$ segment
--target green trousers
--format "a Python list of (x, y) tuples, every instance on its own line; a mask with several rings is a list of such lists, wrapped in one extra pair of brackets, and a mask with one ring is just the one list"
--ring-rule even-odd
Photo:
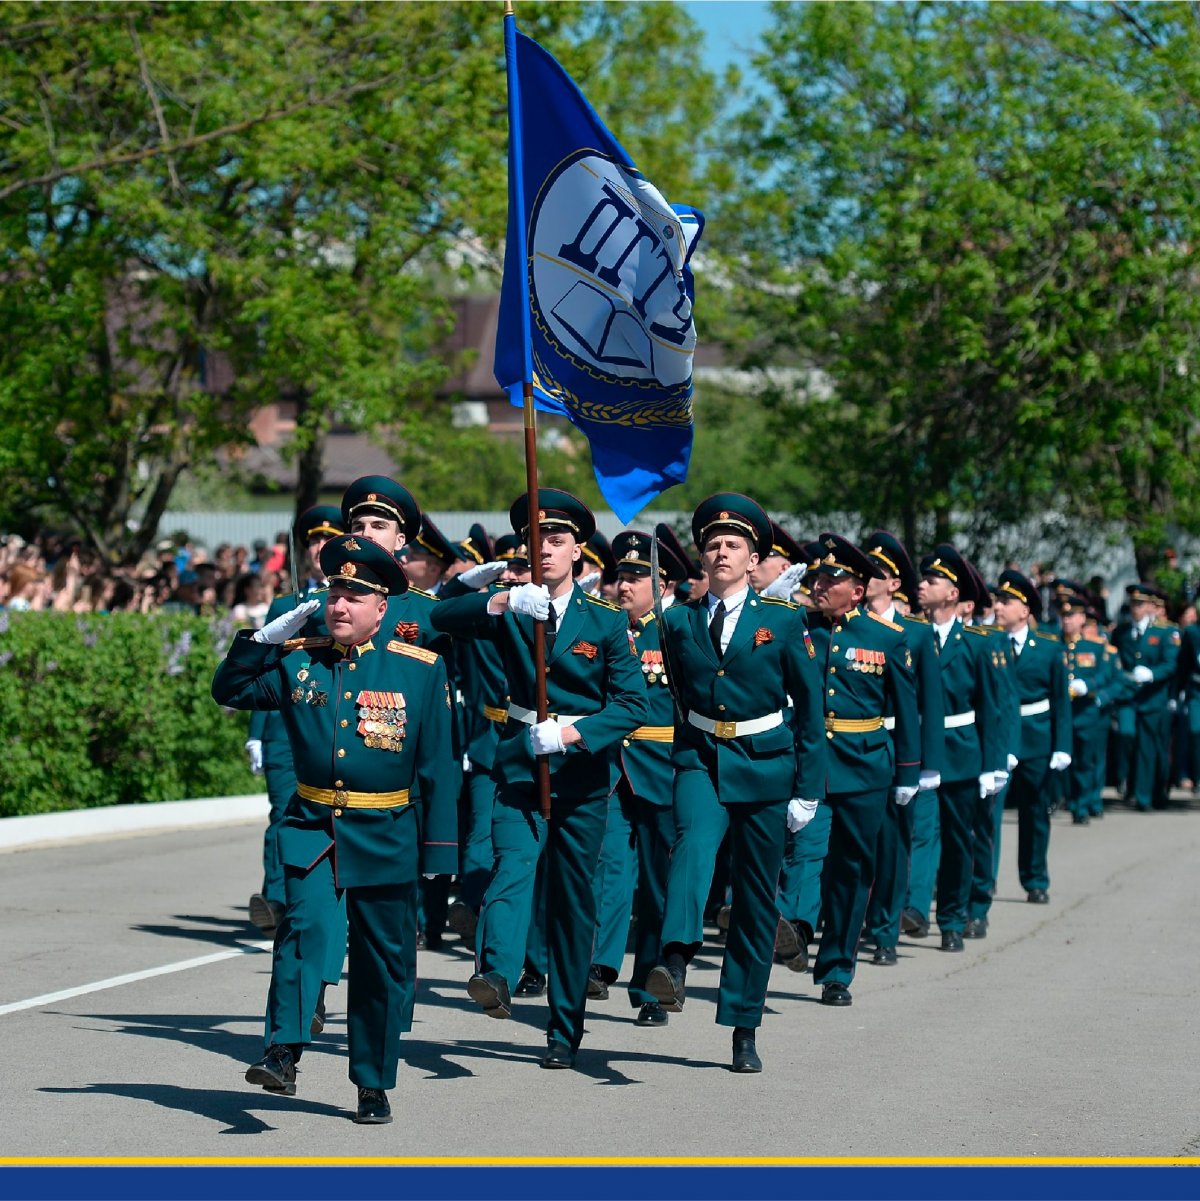
[(889, 796), (876, 847), (874, 880), (871, 889), (865, 921), (866, 932), (877, 946), (895, 947), (899, 941), (901, 914), (907, 898), (909, 882), (909, 868), (913, 829), (912, 810), (922, 793), (918, 793), (906, 806), (898, 806)]
[(827, 804), (821, 802), (812, 818), (799, 832), (786, 834), (783, 865), (781, 870), (778, 897), (778, 904), (781, 916), (791, 921), (802, 921), (813, 931), (817, 930), (822, 908), (821, 878), (828, 849), (831, 820), (831, 810)]
[[(963, 932), (967, 921), (976, 851), (990, 863), (994, 805), (992, 797), (980, 797), (979, 781), (975, 776), (966, 780), (944, 781), (937, 791), (941, 852), (937, 876), (937, 925), (942, 932)], [(977, 838), (986, 844), (976, 848)]]
[(331, 959), (330, 937), (336, 925), (333, 915), (343, 905), (349, 934), (349, 983), (347, 1009), (350, 1080), (358, 1086), (383, 1089), (395, 1087), (401, 1035), (411, 1029), (415, 997), (416, 975), (417, 882), (349, 889), (336, 888), (329, 855), (309, 869), (285, 868), (286, 910), (273, 947), (272, 977), (267, 1006), (267, 1043), (303, 1047), (311, 1042), (310, 1025), (321, 987), (323, 965)]

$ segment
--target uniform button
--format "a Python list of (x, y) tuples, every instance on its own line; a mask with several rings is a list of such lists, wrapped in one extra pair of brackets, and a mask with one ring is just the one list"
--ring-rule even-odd
[(348, 719), (342, 719), (340, 723), (341, 727), (344, 728), (348, 727)]
[(837, 668), (832, 666), (829, 669), (829, 673), (832, 674), (836, 674)]
[(348, 670), (352, 671), (356, 671), (356, 664), (351, 662), (348, 666)]
[(726, 711), (726, 706), (722, 704), (718, 706), (718, 710), (722, 712)]
[(341, 808), (336, 808), (333, 812), (334, 817), (340, 817), (344, 811)]
[(838, 652), (840, 648), (836, 645), (832, 645), (834, 646), (831, 646), (831, 652)]
[(339, 789), (344, 787), (344, 781), (339, 779), (334, 781), (334, 787)]
[(349, 700), (351, 697), (351, 693), (347, 690), (343, 695), (343, 699)]
[(831, 731), (827, 731), (826, 735), (828, 739), (832, 740), (835, 734)]
[(717, 673), (716, 673), (718, 677), (724, 677), (725, 673), (724, 669), (719, 669)]
[(828, 710), (826, 715), (831, 718), (835, 718), (836, 714), (833, 710)]
[(623, 747), (629, 747), (631, 744), (629, 739), (623, 739)]
[(842, 626), (838, 625), (834, 627), (834, 633), (840, 633), (842, 630)]
[(829, 689), (828, 690), (828, 695), (831, 696), (835, 695), (835, 689), (831, 688)]
[(337, 752), (337, 758), (344, 758), (346, 753), (345, 748), (339, 748)]

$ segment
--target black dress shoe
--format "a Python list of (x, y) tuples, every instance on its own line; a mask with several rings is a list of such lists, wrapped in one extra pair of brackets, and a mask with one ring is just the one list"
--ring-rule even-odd
[(646, 983), (646, 990), (651, 993), (666, 1012), (681, 1012), (685, 1001), (685, 978), (682, 972), (663, 965), (659, 965), (650, 970)]
[(832, 1006), (844, 1007), (852, 1004), (852, 996), (847, 986), (839, 982), (828, 982), (823, 985), (820, 1003)]
[(604, 978), (601, 970), (598, 966), (593, 964), (589, 968), (586, 994), (588, 999), (597, 1000), (607, 1000), (609, 996), (609, 987), (607, 982)]
[(466, 944), (474, 946), (478, 920), (478, 916), (472, 908), (463, 901), (456, 901), (449, 906), (447, 917), (447, 923), (451, 929), (460, 935)]
[(777, 960), (792, 971), (803, 972), (808, 969), (809, 963), (807, 930), (803, 923), (791, 921), (781, 916), (777, 924), (775, 952)]
[(379, 1089), (359, 1087), (357, 1109), (354, 1121), (359, 1124), (387, 1124), (393, 1121), (390, 1105), (385, 1092)]
[(901, 920), (901, 932), (915, 938), (922, 938), (928, 936), (930, 929), (928, 919), (914, 908), (907, 907), (902, 911)]
[(668, 1022), (668, 1014), (658, 1002), (646, 1002), (641, 1007), (634, 1022), (640, 1026), (665, 1026)]
[(323, 981), (313, 1017), (310, 1023), (310, 1034), (314, 1036), (323, 1032), (326, 1022), (327, 1013), (325, 999), (327, 984)]
[(547, 1049), (540, 1062), (540, 1066), (545, 1069), (570, 1069), (574, 1067), (575, 1059), (575, 1054), (568, 1045), (553, 1040), (548, 1045)]
[(525, 969), (522, 974), (516, 989), (516, 995), (526, 997), (540, 996), (545, 993), (547, 985), (546, 976)]
[(273, 933), (282, 919), (284, 912), (284, 907), (277, 902), (268, 899), (261, 894), (251, 894), (248, 907), (250, 921), (264, 933)]
[(467, 990), (472, 999), (481, 1006), (487, 1016), (499, 1019), (508, 1019), (511, 1015), (511, 1000), (508, 985), (502, 975), (496, 972), (471, 975), (467, 985)]
[(267, 1091), (292, 1097), (296, 1092), (296, 1075), (295, 1058), (289, 1046), (274, 1043), (267, 1050), (263, 1058), (246, 1070), (245, 1079), (250, 1083), (260, 1085)]
[(760, 1073), (762, 1069), (762, 1062), (756, 1051), (755, 1032), (751, 1029), (738, 1028), (734, 1031), (733, 1038), (732, 1071), (736, 1073)]
[(988, 927), (988, 919), (984, 917), (976, 919), (970, 919), (966, 922), (963, 934), (964, 939), (983, 939), (987, 937)]
[(1027, 902), (1035, 904), (1046, 904), (1049, 900), (1049, 896), (1047, 891), (1043, 889), (1031, 889), (1027, 891)]
[(1082, 826), (1086, 826), (1090, 824), (1090, 817), (1086, 814), (1072, 814), (1072, 821), (1073, 825)]
[(424, 934), (423, 945), (425, 949), (433, 951), (440, 950), (443, 945), (443, 937), (441, 933), (431, 930), (427, 930)]
[(871, 961), (872, 965), (887, 966), (897, 965), (898, 961), (897, 951), (895, 947), (879, 945), (875, 948)]
[(964, 950), (963, 935), (957, 931), (948, 930), (941, 933), (941, 950), (949, 952), (960, 952)]

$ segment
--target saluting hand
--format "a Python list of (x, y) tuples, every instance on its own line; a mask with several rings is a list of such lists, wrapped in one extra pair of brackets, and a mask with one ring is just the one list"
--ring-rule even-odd
[(786, 600), (791, 600), (792, 595), (808, 570), (808, 564), (794, 564), (785, 569), (776, 580), (764, 587), (760, 593), (763, 597)]
[(317, 598), (302, 603), (294, 609), (276, 618), (252, 635), (253, 640), (260, 643), (281, 645), (303, 628), (310, 616), (321, 608), (323, 602)]
[(465, 586), (475, 589), (480, 589), (494, 583), (509, 565), (502, 561), (493, 561), (473, 567), (462, 572), (458, 577)]

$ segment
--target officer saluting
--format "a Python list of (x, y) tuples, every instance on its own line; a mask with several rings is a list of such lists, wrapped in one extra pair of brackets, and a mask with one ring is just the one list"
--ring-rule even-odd
[[(710, 583), (701, 601), (673, 605), (664, 615), (666, 652), (685, 718), (675, 729), (673, 807), (677, 831), (671, 858), (662, 938), (664, 963), (650, 971), (646, 988), (667, 1012), (679, 1011), (684, 1004), (686, 967), (703, 941), (703, 910), (722, 836), (730, 834), (732, 905), (717, 1008), (717, 1024), (733, 1027), (733, 1071), (761, 1072), (755, 1037), (762, 1015), (779, 921), (775, 898), (787, 828), (800, 829), (810, 820), (824, 791), (825, 761), (819, 674), (802, 611), (788, 602), (763, 599), (750, 588), (749, 575), (771, 543), (770, 521), (757, 503), (737, 493), (718, 493), (701, 504), (693, 514), (692, 529)], [(790, 695), (794, 721), (785, 720)]]
[[(338, 899), (345, 894), (349, 930), (349, 992), (347, 1017), (351, 1079), (359, 1088), (356, 1122), (383, 1123), (392, 1120), (385, 1091), (395, 1086), (400, 1034), (411, 1028), (416, 978), (417, 881), (420, 873), (453, 872), (457, 856), (456, 805), (460, 770), (452, 754), (448, 689), (444, 665), (435, 653), (391, 637), (382, 628), (390, 597), (404, 593), (408, 580), (392, 555), (365, 537), (341, 536), (325, 544), (319, 562), (331, 585), (324, 611), (330, 637), (292, 638), (321, 604), (311, 600), (257, 632), (239, 632), (213, 681), (212, 692), (218, 703), (241, 709), (280, 709), (291, 743), (297, 783), (279, 831), (288, 902), (274, 942), (265, 1057), (246, 1072), (246, 1080), (287, 1096), (295, 1093), (295, 1063), (310, 1040), (309, 1019), (316, 1002)], [(424, 844), (420, 846), (414, 793), (419, 794)]]

